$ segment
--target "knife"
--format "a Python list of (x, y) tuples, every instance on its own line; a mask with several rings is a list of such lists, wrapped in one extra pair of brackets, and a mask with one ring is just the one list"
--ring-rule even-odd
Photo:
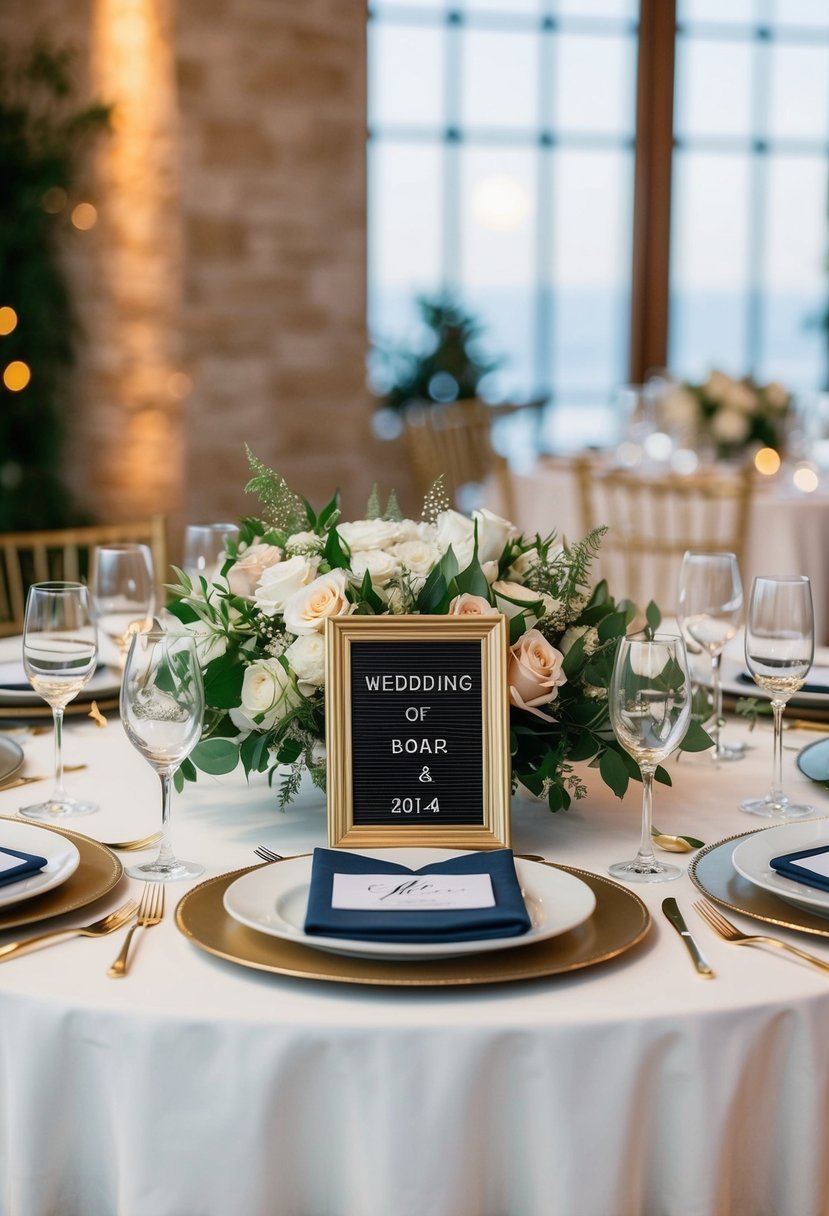
[(677, 931), (689, 952), (699, 974), (706, 978), (715, 978), (715, 973), (703, 955), (692, 937), (682, 914), (679, 909), (675, 898), (669, 897), (662, 902), (662, 909), (666, 917)]

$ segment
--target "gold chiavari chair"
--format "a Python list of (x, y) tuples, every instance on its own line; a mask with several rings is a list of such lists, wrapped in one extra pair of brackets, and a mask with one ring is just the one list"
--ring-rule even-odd
[(142, 543), (148, 545), (152, 554), (156, 584), (157, 603), (164, 603), (163, 584), (168, 580), (166, 526), (164, 518), (159, 516), (146, 521), (89, 526), (67, 529), (0, 534), (0, 636), (22, 633), (27, 591), (32, 582), (53, 580), (86, 581), (89, 573), (90, 553), (96, 546), (123, 543)]
[(616, 597), (629, 597), (642, 607), (653, 598), (667, 615), (676, 613), (678, 575), (683, 553), (689, 549), (734, 552), (742, 566), (745, 553), (754, 487), (754, 471), (750, 466), (739, 470), (714, 469), (687, 475), (675, 473), (646, 473), (623, 469), (607, 469), (585, 456), (574, 461), (584, 531), (603, 524), (609, 528), (601, 547), (596, 571), (609, 580)]

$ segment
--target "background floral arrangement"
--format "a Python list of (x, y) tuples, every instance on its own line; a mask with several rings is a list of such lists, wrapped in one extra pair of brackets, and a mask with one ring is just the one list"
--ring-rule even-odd
[[(510, 624), (509, 687), (513, 786), (520, 783), (558, 812), (587, 791), (572, 764), (588, 760), (620, 797), (640, 770), (616, 741), (608, 717), (607, 694), (618, 639), (625, 634), (638, 610), (629, 602), (614, 602), (604, 581), (589, 588), (589, 569), (604, 530), (600, 528), (575, 545), (554, 544), (554, 536), (526, 538), (508, 521), (482, 509), (469, 518), (449, 509), (440, 482), (427, 497), (422, 521), (401, 518), (393, 494), (383, 512), (375, 491), (363, 520), (341, 521), (336, 495), (319, 513), (248, 453), (254, 475), (246, 489), (259, 495), (265, 518), (244, 518), (238, 541), (211, 583), (202, 577), (195, 587), (180, 569), (170, 610), (196, 637), (203, 671), (207, 708), (203, 739), (180, 770), (180, 784), (202, 772), (230, 772), (241, 762), (246, 772), (280, 773), (280, 806), (292, 801), (305, 768), (324, 789), (324, 625), (326, 618), (346, 614), (506, 614)], [(694, 751), (711, 745), (705, 733), (694, 723), (682, 746)], [(648, 628), (658, 625), (659, 611), (652, 603), (647, 610)], [(668, 773), (660, 769), (657, 778), (670, 784)]]
[(791, 394), (776, 381), (762, 386), (749, 377), (737, 380), (715, 369), (703, 384), (686, 383), (673, 387), (669, 392), (663, 406), (667, 424), (694, 431), (697, 443), (711, 442), (719, 456), (737, 455), (753, 445), (770, 447), (780, 452), (784, 449), (793, 407)]

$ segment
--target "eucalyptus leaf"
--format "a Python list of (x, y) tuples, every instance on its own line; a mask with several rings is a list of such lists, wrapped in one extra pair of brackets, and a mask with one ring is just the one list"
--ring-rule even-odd
[(238, 742), (222, 738), (215, 738), (200, 742), (193, 750), (190, 757), (194, 765), (202, 771), (214, 775), (223, 775), (234, 771), (238, 764), (240, 756), (240, 748)]

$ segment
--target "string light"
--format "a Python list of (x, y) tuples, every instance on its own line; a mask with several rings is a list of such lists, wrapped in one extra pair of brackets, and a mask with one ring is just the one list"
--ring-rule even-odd
[(14, 392), (20, 391), (28, 385), (31, 379), (31, 371), (28, 365), (24, 361), (15, 360), (8, 364), (3, 373), (3, 382), (7, 389)]
[(18, 323), (18, 316), (15, 310), (9, 306), (2, 306), (0, 309), (0, 336), (5, 336), (13, 332)]
[(73, 225), (78, 229), (84, 231), (91, 229), (97, 222), (97, 210), (93, 205), (87, 202), (81, 202), (74, 207), (71, 214), (71, 220)]
[(793, 475), (793, 482), (797, 489), (803, 493), (812, 493), (819, 487), (819, 478), (817, 473), (813, 466), (807, 463), (801, 463), (796, 469)]
[(756, 454), (754, 462), (758, 472), (767, 476), (771, 476), (775, 474), (779, 471), (781, 463), (780, 457), (776, 450), (766, 447), (760, 449)]

